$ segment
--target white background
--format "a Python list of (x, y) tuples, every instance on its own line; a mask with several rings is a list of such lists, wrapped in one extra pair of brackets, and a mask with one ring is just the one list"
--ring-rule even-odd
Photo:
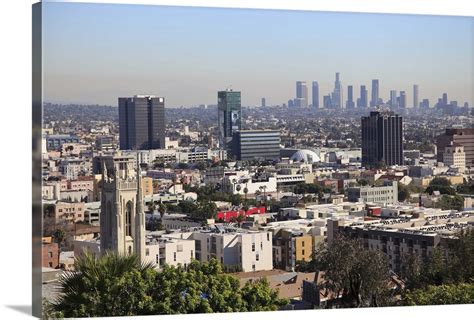
[[(0, 128), (1, 132), (0, 209), (0, 278), (0, 319), (30, 319), (31, 307), (31, 124), (31, 6), (35, 1), (29, 0), (1, 0), (0, 5), (1, 40), (0, 45)], [(140, 1), (103, 1), (101, 2), (148, 3), (187, 5), (295, 9), (338, 11), (411, 13), (462, 15), (474, 16), (474, 2), (467, 0), (347, 0), (304, 1), (300, 0), (206, 0), (187, 0), (163, 1), (144, 0)], [(352, 310), (295, 311), (271, 313), (245, 314), (245, 318), (258, 319), (313, 318), (350, 319), (442, 319), (471, 318), (474, 313), (474, 305), (467, 306), (443, 306), (407, 308), (407, 307)], [(199, 319), (201, 315), (173, 316), (148, 317), (148, 319)], [(243, 314), (225, 314), (227, 319), (241, 319)], [(222, 319), (222, 314), (208, 315), (208, 319)], [(474, 41), (474, 21), (473, 23), (473, 43)], [(80, 2), (93, 2), (85, 0)]]

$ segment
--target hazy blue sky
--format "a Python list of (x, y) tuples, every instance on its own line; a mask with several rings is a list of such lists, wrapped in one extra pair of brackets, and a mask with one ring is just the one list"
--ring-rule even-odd
[(318, 81), (320, 86), (320, 99), (332, 90), (336, 71), (340, 72), (345, 93), (349, 84), (354, 85), (355, 98), (359, 97), (359, 85), (366, 84), (370, 92), (371, 79), (380, 78), (380, 93), (383, 99), (388, 99), (390, 89), (406, 90), (408, 106), (412, 106), (412, 85), (419, 84), (419, 98), (429, 98), (431, 105), (446, 91), (450, 100), (474, 104), (474, 18), (430, 16), (369, 14), (266, 10), (194, 8), (125, 5), (64, 3), (43, 3), (44, 92), (46, 101), (92, 103), (116, 105), (118, 96), (130, 96), (141, 92), (165, 96), (166, 106), (216, 104), (217, 92), (232, 84), (233, 89), (242, 91), (243, 105), (259, 105), (261, 97), (266, 97), (267, 105), (280, 104), (295, 96), (295, 80)]

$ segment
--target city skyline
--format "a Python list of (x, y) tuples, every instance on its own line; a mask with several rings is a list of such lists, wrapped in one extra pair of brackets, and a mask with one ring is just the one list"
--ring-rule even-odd
[[(418, 84), (420, 100), (428, 98), (432, 105), (446, 91), (450, 99), (473, 104), (472, 41), (472, 19), (468, 17), (426, 16), (385, 14), (333, 13), (326, 12), (203, 8), (156, 7), (133, 5), (119, 5), (47, 3), (44, 7), (45, 15), (43, 45), (44, 97), (49, 102), (117, 105), (116, 97), (138, 93), (155, 94), (166, 97), (169, 106), (174, 107), (216, 103), (215, 92), (231, 85), (246, 93), (242, 98), (242, 105), (259, 105), (263, 95), (267, 105), (281, 104), (294, 97), (294, 81), (318, 81), (321, 97), (334, 89), (334, 72), (341, 72), (342, 87), (365, 85), (370, 91), (372, 79), (380, 79), (379, 96), (387, 100), (390, 90), (405, 91), (408, 97), (412, 97), (413, 84)], [(167, 16), (179, 16), (183, 19), (171, 20)], [(383, 23), (384, 28), (372, 27)], [(327, 24), (332, 26), (320, 32)]]

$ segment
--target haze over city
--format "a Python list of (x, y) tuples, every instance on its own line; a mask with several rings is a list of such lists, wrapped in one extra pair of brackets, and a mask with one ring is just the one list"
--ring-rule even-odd
[(43, 8), (43, 64), (45, 100), (51, 102), (117, 105), (117, 97), (144, 93), (155, 94), (165, 97), (167, 107), (187, 106), (217, 103), (216, 92), (229, 86), (242, 91), (242, 105), (260, 105), (260, 98), (266, 97), (267, 105), (280, 105), (295, 97), (295, 81), (318, 81), (320, 97), (333, 91), (334, 83), (334, 72), (340, 72), (343, 89), (353, 84), (355, 99), (360, 85), (366, 85), (370, 91), (371, 79), (380, 79), (380, 98), (388, 99), (390, 90), (406, 91), (407, 96), (412, 97), (412, 84), (418, 84), (420, 100), (427, 97), (433, 104), (445, 92), (460, 104), (474, 102), (473, 19), (468, 17), (457, 17), (340, 13), (298, 11), (192, 8), (119, 5), (46, 3)]

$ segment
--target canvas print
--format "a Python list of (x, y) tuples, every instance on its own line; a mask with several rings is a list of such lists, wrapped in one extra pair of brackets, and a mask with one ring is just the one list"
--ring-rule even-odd
[(33, 170), (40, 175), (34, 179), (34, 221), (33, 240), (35, 313), (44, 318), (62, 318), (267, 311), (433, 305), (474, 303), (474, 121), (473, 17), (240, 9), (87, 3), (46, 2), (33, 6), (34, 149)]

